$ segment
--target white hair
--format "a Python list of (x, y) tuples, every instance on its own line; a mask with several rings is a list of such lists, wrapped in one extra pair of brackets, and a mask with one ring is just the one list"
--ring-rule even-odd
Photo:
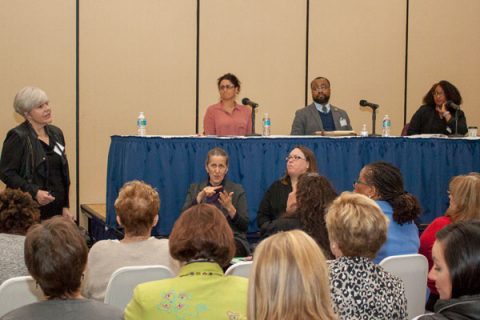
[(23, 88), (16, 94), (13, 105), (16, 112), (21, 115), (25, 117), (25, 113), (29, 113), (32, 109), (42, 105), (48, 102), (49, 100), (45, 92), (39, 88), (27, 86)]

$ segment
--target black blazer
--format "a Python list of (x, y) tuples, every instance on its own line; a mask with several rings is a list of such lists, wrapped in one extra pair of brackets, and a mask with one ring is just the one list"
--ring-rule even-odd
[[(8, 132), (3, 145), (0, 161), (0, 178), (9, 188), (18, 189), (30, 193), (33, 198), (36, 199), (36, 194), (40, 188), (44, 190), (48, 183), (46, 156), (42, 145), (38, 138), (36, 133), (28, 121), (26, 121)], [(64, 147), (65, 143), (64, 137), (62, 131), (58, 127), (48, 124), (45, 128), (50, 140)], [(68, 197), (70, 184), (68, 162), (63, 149), (62, 156), (63, 176), (66, 199), (65, 207), (69, 207), (69, 201)]]

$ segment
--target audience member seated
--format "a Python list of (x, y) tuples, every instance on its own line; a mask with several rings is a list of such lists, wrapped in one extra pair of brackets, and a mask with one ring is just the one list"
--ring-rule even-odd
[[(461, 221), (470, 221), (480, 219), (480, 175), (477, 173), (469, 173), (471, 174), (456, 176), (450, 181), (448, 190), (450, 203), (445, 215), (434, 219), (424, 231), (420, 238), (420, 246), (419, 253), (423, 254), (427, 259), (429, 264), (429, 269), (433, 268), (432, 254), (432, 250), (436, 237), (437, 232), (451, 223), (455, 223)], [(434, 280), (428, 279), (428, 286), (430, 290), (430, 294), (426, 306), (427, 310), (432, 311), (435, 304), (439, 297)]]
[(421, 213), (420, 205), (416, 197), (404, 190), (403, 178), (399, 169), (391, 164), (384, 162), (377, 162), (366, 165), (361, 171), (358, 179), (354, 184), (355, 192), (365, 195), (374, 200), (380, 207), (389, 220), (387, 239), (374, 260), (376, 264), (389, 256), (418, 253), (419, 244), (419, 234), (418, 229), (414, 221)]
[(228, 171), (229, 159), (228, 154), (222, 149), (217, 147), (212, 149), (208, 152), (205, 164), (205, 169), (207, 173), (207, 180), (200, 183), (195, 183), (191, 184), (185, 201), (183, 207), (183, 211), (194, 205), (201, 203), (206, 203), (213, 204), (222, 211), (234, 233), (236, 248), (236, 256), (246, 256), (250, 255), (249, 244), (246, 237), (246, 233), (248, 229), (248, 211), (246, 194), (242, 186), (231, 181), (225, 178)]
[[(466, 134), (468, 130), (465, 115), (463, 111), (454, 107), (449, 106), (448, 102), (452, 102), (459, 107), (462, 102), (462, 98), (458, 89), (448, 81), (442, 80), (432, 86), (423, 99), (423, 104), (415, 113), (412, 117), (407, 132), (408, 135), (421, 134), (442, 134), (449, 135), (454, 134), (458, 128), (458, 134), (462, 135)], [(457, 113), (458, 123), (455, 120), (455, 113)]]
[(337, 259), (329, 261), (330, 285), (333, 305), (341, 319), (407, 319), (407, 304), (403, 282), (372, 261), (387, 238), (388, 219), (381, 211), (380, 207), (372, 200), (362, 195), (348, 192), (344, 192), (335, 200), (329, 208), (326, 217), (326, 224), (330, 240), (331, 250)]
[(257, 246), (254, 256), (253, 269), (249, 280), (248, 309), (249, 319), (260, 320), (308, 319), (337, 319), (332, 307), (328, 286), (328, 275), (325, 257), (313, 239), (301, 230), (295, 230), (276, 234), (263, 241)]
[(38, 208), (38, 204), (33, 200), (30, 194), (22, 192), (18, 189), (7, 189), (0, 193), (0, 284), (9, 278), (29, 275), (24, 260), (24, 245), (25, 235), (30, 226), (36, 223), (40, 220), (40, 212)]
[(111, 276), (117, 269), (127, 266), (162, 265), (169, 267), (174, 273), (178, 272), (179, 265), (170, 257), (167, 239), (157, 239), (151, 236), (151, 229), (157, 224), (160, 201), (158, 193), (149, 185), (140, 181), (132, 181), (125, 184), (121, 189), (115, 204), (118, 224), (124, 228), (125, 235), (122, 240), (103, 240), (96, 243), (90, 250), (84, 284), (82, 291), (85, 297), (103, 301), (108, 283)]
[(242, 136), (252, 134), (252, 110), (248, 107), (237, 103), (236, 100), (241, 88), (241, 84), (238, 78), (234, 75), (230, 73), (227, 73), (218, 78), (217, 83), (220, 97), (220, 101), (217, 103), (208, 107), (204, 117), (204, 135), (218, 135), (227, 136), (225, 135)]
[(263, 237), (269, 228), (271, 223), (280, 217), (284, 213), (286, 212), (287, 202), (289, 195), (296, 187), (299, 176), (304, 173), (309, 172), (318, 172), (316, 159), (314, 153), (308, 148), (304, 146), (296, 146), (286, 158), (286, 175), (280, 179), (274, 182), (265, 193), (259, 207), (257, 214), (257, 224), (260, 229), (261, 234)]
[(328, 259), (333, 258), (330, 248), (327, 231), (325, 225), (325, 218), (326, 209), (336, 197), (337, 193), (328, 179), (315, 173), (305, 173), (299, 176), (297, 187), (295, 192), (291, 192), (287, 201), (287, 211), (280, 218), (273, 221), (268, 227), (266, 231), (266, 235), (270, 235), (280, 231), (286, 231), (294, 229), (299, 229), (303, 230), (313, 237), (321, 248)]
[(136, 287), (133, 297), (125, 310), (125, 319), (173, 319), (245, 319), (247, 308), (247, 279), (235, 276), (225, 276), (221, 267), (226, 267), (234, 256), (235, 248), (233, 233), (221, 211), (215, 206), (208, 204), (199, 204), (188, 209), (180, 215), (173, 228), (170, 238), (169, 246), (171, 255), (183, 264), (177, 277), (141, 284)]
[(440, 298), (437, 302), (434, 307), (435, 314), (424, 315), (417, 318), (423, 320), (467, 319), (476, 320), (480, 320), (480, 221), (470, 222), (463, 221), (456, 224), (452, 224), (439, 231), (436, 236), (436, 240), (434, 244), (432, 253), (434, 264), (429, 274), (429, 278), (435, 282)]
[(12, 311), (3, 317), (2, 320), (18, 320), (22, 319), (47, 320), (94, 319), (99, 320), (124, 319), (121, 309), (92, 300), (83, 298), (80, 292), (81, 282), (87, 261), (88, 249), (84, 239), (77, 227), (73, 222), (63, 217), (57, 216), (31, 227), (26, 236), (25, 243), (25, 262), (31, 275), (41, 288), (48, 300), (27, 305)]

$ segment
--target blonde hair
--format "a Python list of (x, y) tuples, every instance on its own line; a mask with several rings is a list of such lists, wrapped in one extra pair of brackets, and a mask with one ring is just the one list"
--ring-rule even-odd
[(449, 185), (449, 192), (456, 206), (454, 209), (449, 208), (446, 213), (446, 216), (451, 217), (452, 222), (467, 221), (476, 219), (480, 219), (480, 174), (473, 172), (466, 175), (462, 175), (453, 177)]
[(325, 257), (316, 242), (304, 232), (299, 230), (294, 230), (287, 232), (281, 232), (274, 235), (261, 242), (255, 250), (253, 268), (249, 282), (249, 290), (248, 319), (252, 320), (325, 319), (337, 319), (333, 310), (330, 296), (328, 272)]
[(373, 259), (387, 239), (388, 218), (383, 213), (378, 205), (374, 201), (363, 195), (349, 192), (343, 192), (332, 204), (329, 208), (325, 218), (330, 241), (336, 243), (338, 247), (342, 252), (344, 256), (355, 257), (365, 257)]
[(33, 87), (24, 87), (15, 96), (13, 105), (16, 112), (25, 118), (25, 113), (29, 112), (33, 109), (42, 105), (50, 101), (49, 100), (45, 92), (39, 88)]

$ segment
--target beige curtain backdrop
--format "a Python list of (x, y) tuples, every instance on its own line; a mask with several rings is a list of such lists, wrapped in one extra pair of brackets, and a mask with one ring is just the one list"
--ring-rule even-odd
[[(50, 95), (56, 123), (65, 133), (72, 180), (71, 201), (75, 206), (75, 167), (79, 167), (80, 203), (105, 203), (107, 155), (111, 136), (135, 134), (137, 113), (144, 110), (148, 121), (148, 133), (156, 135), (195, 134), (197, 46), (197, 0), (80, 0), (79, 5), (80, 46), (79, 95), (79, 164), (75, 163), (75, 126), (76, 0), (14, 1), (0, 0), (0, 101), (4, 115), (0, 119), (0, 140), (4, 138), (7, 131), (23, 120), (13, 113), (12, 102), (15, 93), (24, 85), (37, 85)], [(306, 85), (306, 33), (307, 1), (275, 0), (204, 0), (200, 2), (199, 55), (199, 131), (203, 132), (203, 117), (206, 107), (218, 101), (216, 79), (227, 71), (236, 74), (242, 82), (242, 90), (238, 98), (248, 97), (259, 103), (256, 131), (260, 132), (263, 113), (268, 112), (272, 118), (272, 134), (289, 134), (295, 111), (305, 105), (305, 89), (308, 89), (307, 103), (311, 102), (309, 83), (316, 76), (327, 76), (332, 82), (332, 103), (347, 110), (357, 132), (365, 122), (370, 131), (371, 111), (358, 106), (360, 98), (381, 104), (377, 118), (377, 132), (384, 114), (388, 113), (392, 118), (394, 134), (398, 135), (403, 127), (407, 8), (407, 0), (310, 0), (310, 19), (308, 57), (308, 81)], [(445, 78), (458, 86), (464, 98), (464, 107), (469, 125), (480, 125), (480, 98), (476, 93), (480, 91), (480, 21), (476, 16), (480, 9), (480, 0), (409, 0), (407, 122), (420, 105), (423, 96), (434, 82)]]

